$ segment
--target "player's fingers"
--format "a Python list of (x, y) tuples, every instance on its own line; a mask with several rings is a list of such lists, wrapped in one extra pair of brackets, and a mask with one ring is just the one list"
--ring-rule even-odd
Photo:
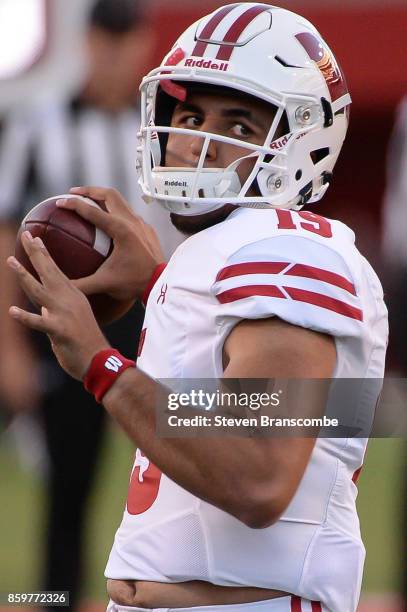
[(102, 210), (99, 206), (95, 205), (94, 206), (80, 199), (74, 198), (61, 199), (57, 200), (56, 204), (59, 208), (63, 208), (74, 211), (82, 217), (112, 237), (116, 236), (119, 229), (122, 225), (122, 221), (118, 218), (109, 213)]
[(131, 212), (131, 209), (129, 205), (117, 189), (92, 186), (83, 186), (81, 187), (75, 187), (70, 189), (70, 193), (72, 194), (85, 196), (95, 200), (103, 201), (106, 205), (109, 211), (115, 213), (127, 214)]
[(81, 291), (87, 296), (93, 295), (99, 293), (105, 293), (107, 289), (104, 279), (103, 275), (100, 275), (100, 268), (96, 273), (86, 277), (79, 278), (71, 281), (74, 286)]
[(45, 287), (55, 287), (67, 282), (67, 278), (55, 263), (49, 254), (43, 242), (39, 237), (33, 238), (29, 231), (23, 232), (21, 240), (24, 248), (31, 261), (31, 262)]
[(30, 313), (22, 309), (15, 306), (11, 306), (9, 310), (10, 315), (13, 319), (18, 321), (27, 327), (36, 330), (47, 333), (52, 333), (51, 325), (49, 321), (44, 320), (42, 316), (38, 314)]
[(89, 197), (93, 199), (104, 200), (115, 191), (117, 191), (110, 188), (94, 186), (80, 186), (78, 187), (72, 187), (69, 191), (69, 193)]
[(43, 306), (49, 305), (52, 299), (50, 294), (41, 283), (34, 278), (18, 261), (15, 257), (9, 257), (7, 261), (9, 267), (13, 269), (17, 275), (18, 281), (23, 290), (31, 300), (33, 303)]
[(144, 223), (144, 230), (146, 235), (148, 239), (151, 244), (155, 244), (159, 243), (157, 233), (153, 227), (146, 223)]

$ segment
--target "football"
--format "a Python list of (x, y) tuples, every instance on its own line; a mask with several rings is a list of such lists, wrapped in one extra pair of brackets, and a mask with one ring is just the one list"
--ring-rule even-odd
[[(82, 196), (65, 194), (46, 199), (31, 209), (23, 220), (17, 235), (15, 251), (15, 256), (26, 269), (38, 279), (38, 276), (25, 251), (21, 241), (21, 234), (25, 231), (29, 230), (33, 237), (40, 237), (54, 261), (69, 279), (76, 279), (88, 276), (94, 273), (109, 256), (113, 248), (113, 242), (109, 236), (73, 211), (56, 207), (57, 199), (78, 198), (86, 202), (91, 206), (99, 206), (105, 210), (105, 205)], [(94, 314), (99, 323), (104, 324), (116, 319), (116, 312), (119, 306), (116, 301), (106, 295), (93, 295), (88, 298), (92, 307)]]
[(68, 278), (75, 279), (87, 276), (95, 272), (110, 254), (112, 249), (112, 242), (110, 237), (73, 211), (56, 207), (57, 199), (77, 198), (87, 202), (91, 206), (99, 206), (96, 202), (83, 196), (61, 195), (47, 199), (32, 208), (23, 220), (17, 236), (15, 256), (34, 276), (38, 277), (21, 243), (21, 233), (27, 230), (35, 237), (40, 237), (55, 262)]

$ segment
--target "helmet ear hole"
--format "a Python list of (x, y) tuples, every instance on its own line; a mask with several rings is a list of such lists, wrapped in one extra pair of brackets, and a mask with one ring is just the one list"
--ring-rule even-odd
[(318, 149), (310, 152), (310, 156), (313, 163), (315, 165), (317, 164), (324, 159), (329, 156), (330, 152), (329, 148), (325, 147), (325, 148)]
[(321, 103), (325, 119), (324, 123), (324, 127), (329, 127), (333, 125), (334, 118), (333, 113), (332, 106), (328, 100), (326, 98), (322, 97), (321, 99)]

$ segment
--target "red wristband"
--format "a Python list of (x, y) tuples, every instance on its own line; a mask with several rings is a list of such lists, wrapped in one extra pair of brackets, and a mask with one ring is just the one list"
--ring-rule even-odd
[(83, 379), (84, 385), (86, 390), (94, 395), (97, 402), (101, 403), (104, 396), (118, 378), (127, 368), (136, 366), (135, 362), (126, 358), (117, 350), (110, 348), (98, 352), (93, 358), (90, 366)]
[(146, 306), (150, 293), (158, 279), (159, 278), (166, 267), (167, 263), (161, 263), (156, 266), (143, 294), (142, 299), (142, 303)]

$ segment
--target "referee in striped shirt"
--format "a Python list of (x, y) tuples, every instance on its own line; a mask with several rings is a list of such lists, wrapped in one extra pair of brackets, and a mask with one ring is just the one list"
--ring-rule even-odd
[[(4, 119), (0, 136), (0, 256), (3, 260), (13, 251), (17, 227), (28, 210), (44, 198), (68, 192), (70, 187), (78, 185), (115, 186), (157, 232), (168, 257), (181, 241), (181, 236), (170, 223), (165, 211), (155, 207), (149, 209), (141, 200), (138, 188), (135, 164), (139, 119), (136, 108), (137, 87), (148, 66), (153, 42), (137, 0), (98, 0), (91, 12), (86, 40), (89, 62), (88, 77), (82, 90), (75, 100), (50, 104), (10, 114)], [(45, 573), (42, 588), (49, 591), (70, 590), (71, 610), (77, 602), (81, 580), (81, 546), (85, 503), (92, 481), (105, 423), (105, 415), (78, 383), (66, 375), (59, 367), (47, 343), (40, 337), (13, 323), (7, 315), (8, 307), (17, 288), (4, 267), (0, 266), (0, 333), (7, 348), (8, 359), (0, 361), (0, 397), (12, 412), (21, 412), (36, 406), (41, 412), (50, 461), (48, 519), (47, 524)], [(111, 343), (127, 356), (134, 357), (144, 312), (140, 306), (136, 306), (126, 317), (106, 330)]]

